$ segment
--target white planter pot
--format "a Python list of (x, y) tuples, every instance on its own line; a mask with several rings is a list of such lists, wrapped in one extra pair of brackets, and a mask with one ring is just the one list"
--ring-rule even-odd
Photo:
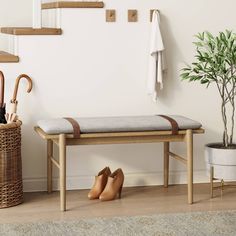
[(220, 143), (210, 143), (212, 144), (207, 144), (205, 147), (205, 160), (207, 165), (208, 173), (211, 166), (215, 167), (214, 168), (214, 177), (218, 179), (231, 180), (236, 180), (236, 149), (228, 149), (218, 148), (216, 145)]

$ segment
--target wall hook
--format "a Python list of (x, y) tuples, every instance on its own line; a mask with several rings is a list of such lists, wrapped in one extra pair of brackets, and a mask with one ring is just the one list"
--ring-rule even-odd
[(137, 22), (138, 20), (138, 11), (133, 9), (132, 10), (128, 10), (128, 22)]
[(157, 9), (151, 9), (150, 12), (150, 22), (152, 22), (152, 16), (154, 11), (156, 10), (160, 13), (161, 12)]
[(110, 10), (106, 10), (106, 22), (115, 22), (116, 20), (116, 10), (112, 9), (108, 9)]

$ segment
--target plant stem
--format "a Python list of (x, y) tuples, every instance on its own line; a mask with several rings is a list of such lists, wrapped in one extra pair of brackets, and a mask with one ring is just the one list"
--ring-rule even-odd
[(234, 127), (235, 121), (234, 123), (235, 109), (235, 103), (233, 98), (232, 100), (232, 109), (231, 124), (232, 122), (231, 127), (230, 141), (230, 145), (234, 144), (233, 143), (233, 137)]
[(229, 142), (228, 137), (229, 139), (228, 135), (227, 122), (226, 110), (225, 95), (225, 85), (226, 87), (225, 83), (223, 83), (222, 88), (221, 96), (222, 98), (222, 102), (221, 109), (223, 122), (224, 126), (223, 139), (223, 145), (226, 147), (228, 147)]
[[(233, 135), (234, 129), (235, 119), (234, 121), (235, 117), (235, 80), (233, 79), (233, 83), (232, 81), (233, 85), (232, 88), (231, 92), (232, 90), (232, 95), (230, 96), (231, 100), (232, 109), (231, 122), (231, 128), (230, 141), (230, 145), (234, 144), (233, 143)], [(235, 75), (234, 67), (232, 64), (230, 68), (231, 70), (231, 78), (235, 78), (234, 77), (234, 73)]]

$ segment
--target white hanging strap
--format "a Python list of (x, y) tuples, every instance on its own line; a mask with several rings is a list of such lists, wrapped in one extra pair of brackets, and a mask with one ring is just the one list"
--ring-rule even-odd
[(42, 28), (42, 11), (41, 13), (42, 8), (41, 6), (42, 2), (41, 0), (33, 0), (33, 28)]

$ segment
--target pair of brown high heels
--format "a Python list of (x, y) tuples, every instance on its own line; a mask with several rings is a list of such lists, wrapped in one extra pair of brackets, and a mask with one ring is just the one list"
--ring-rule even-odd
[(109, 167), (105, 167), (104, 169), (99, 172), (97, 176), (95, 176), (95, 180), (94, 184), (92, 188), (88, 194), (88, 198), (91, 200), (96, 199), (100, 199), (101, 201), (105, 201), (114, 200), (118, 194), (120, 199), (124, 180), (124, 175), (122, 169), (118, 169), (112, 173)]

